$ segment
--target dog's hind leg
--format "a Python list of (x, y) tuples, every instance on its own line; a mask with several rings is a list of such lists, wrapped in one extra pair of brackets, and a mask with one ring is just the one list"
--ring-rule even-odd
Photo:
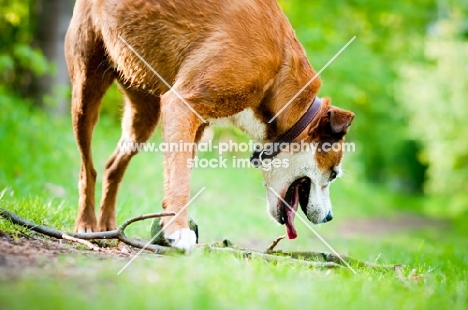
[(91, 153), (91, 141), (94, 127), (98, 119), (101, 100), (114, 78), (114, 72), (107, 69), (104, 49), (99, 41), (88, 33), (84, 34), (81, 29), (71, 27), (66, 38), (66, 54), (70, 77), (72, 84), (72, 106), (71, 110), (72, 116), (73, 130), (81, 158), (81, 167), (78, 186), (79, 190), (78, 215), (75, 224), (75, 232), (87, 232), (96, 231), (96, 217), (94, 209), (94, 193), (96, 181), (96, 174)]
[(160, 98), (141, 92), (127, 89), (123, 86), (122, 88), (126, 95), (126, 100), (122, 125), (122, 136), (113, 154), (107, 162), (103, 178), (102, 195), (98, 220), (98, 228), (101, 232), (116, 229), (116, 216), (115, 207), (118, 188), (127, 167), (132, 157), (138, 153), (139, 144), (145, 143), (152, 135), (159, 119), (160, 111)]

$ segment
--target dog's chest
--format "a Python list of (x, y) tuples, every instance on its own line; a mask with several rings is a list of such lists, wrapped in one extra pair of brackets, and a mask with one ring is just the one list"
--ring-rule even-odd
[(266, 124), (262, 122), (259, 118), (257, 118), (251, 108), (248, 108), (236, 114), (229, 117), (213, 119), (208, 119), (210, 125), (213, 125), (226, 127), (232, 125), (240, 129), (253, 138), (259, 141), (263, 141), (266, 136)]

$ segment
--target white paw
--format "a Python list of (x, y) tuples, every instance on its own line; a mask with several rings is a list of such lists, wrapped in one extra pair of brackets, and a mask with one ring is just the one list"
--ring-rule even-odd
[(195, 246), (196, 242), (196, 236), (195, 232), (187, 228), (183, 228), (183, 229), (178, 230), (173, 233), (169, 235), (165, 234), (165, 239), (169, 242), (172, 247), (182, 250), (186, 253), (190, 252)]

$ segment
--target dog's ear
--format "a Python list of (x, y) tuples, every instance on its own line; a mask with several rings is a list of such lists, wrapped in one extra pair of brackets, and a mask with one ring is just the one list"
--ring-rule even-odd
[(335, 107), (331, 106), (327, 113), (330, 129), (333, 134), (340, 134), (345, 135), (354, 118), (354, 113)]

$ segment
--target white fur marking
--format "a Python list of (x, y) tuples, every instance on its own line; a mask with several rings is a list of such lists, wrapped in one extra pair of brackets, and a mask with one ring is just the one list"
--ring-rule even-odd
[(251, 108), (248, 108), (234, 115), (228, 117), (222, 118), (212, 119), (208, 119), (209, 123), (213, 125), (226, 127), (232, 125), (240, 129), (253, 138), (259, 141), (264, 141), (266, 134), (266, 129), (267, 125), (257, 118)]
[(165, 239), (169, 241), (172, 247), (182, 250), (186, 253), (190, 252), (195, 246), (196, 242), (196, 233), (191, 230), (187, 228), (183, 228), (183, 229), (178, 230), (173, 233), (169, 235), (165, 235)]
[[(265, 181), (268, 186), (281, 195), (283, 195), (292, 182), (301, 177), (309, 177), (311, 180), (311, 186), (309, 198), (307, 205), (307, 216), (309, 220), (316, 224), (320, 224), (327, 214), (332, 208), (329, 195), (328, 185), (322, 191), (322, 187), (329, 184), (329, 173), (321, 171), (315, 160), (315, 149), (311, 147), (311, 151), (303, 151), (294, 154), (286, 152), (279, 153), (277, 158), (281, 160), (288, 160), (289, 166), (285, 168), (278, 168), (267, 171), (263, 171)], [(278, 220), (278, 197), (270, 190), (267, 191), (268, 209), (270, 214), (274, 219)]]

